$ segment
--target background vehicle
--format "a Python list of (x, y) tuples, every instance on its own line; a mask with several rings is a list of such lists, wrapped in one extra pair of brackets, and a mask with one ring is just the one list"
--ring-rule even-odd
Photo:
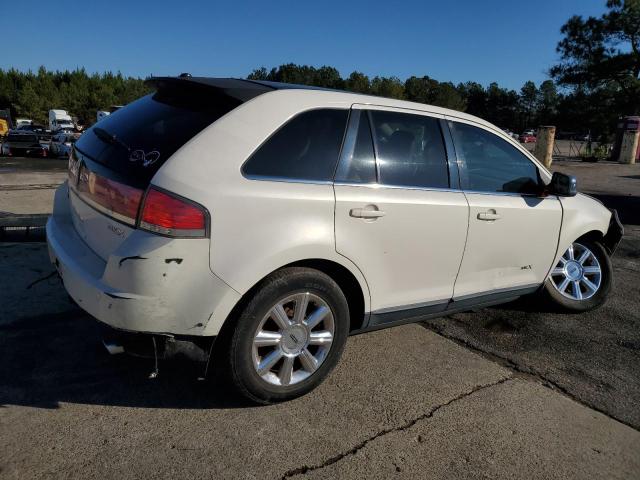
[(68, 131), (74, 131), (74, 125), (71, 116), (64, 110), (53, 109), (49, 111), (49, 128), (53, 134), (59, 130)]
[(34, 122), (31, 119), (19, 118), (15, 120), (15, 128), (18, 128), (24, 125), (30, 125)]
[(101, 110), (97, 112), (97, 121), (99, 121), (113, 113), (119, 109), (122, 108), (122, 105), (113, 105), (107, 110)]
[(52, 136), (50, 145), (49, 150), (49, 155), (53, 157), (58, 157), (62, 156), (66, 157), (70, 154), (72, 146), (76, 141), (79, 136), (78, 134), (66, 133), (58, 133)]
[(11, 118), (10, 112), (7, 108), (6, 110), (0, 110), (0, 139), (4, 136), (13, 128), (13, 124)]
[(267, 82), (221, 79), (161, 77), (150, 80), (157, 92), (132, 103), (88, 130), (76, 143), (69, 161), (69, 182), (58, 190), (47, 230), (50, 254), (70, 295), (89, 313), (116, 329), (149, 334), (165, 353), (189, 343), (189, 354), (207, 360), (212, 336), (216, 336), (213, 365), (224, 373), (238, 392), (254, 401), (267, 403), (300, 396), (317, 386), (337, 363), (349, 333), (358, 333), (510, 300), (544, 290), (555, 305), (576, 312), (601, 306), (611, 287), (611, 256), (623, 232), (617, 217), (592, 198), (577, 194), (573, 177), (550, 173), (524, 148), (490, 123), (460, 112), (409, 102)]
[(525, 132), (519, 136), (519, 141), (523, 143), (533, 143), (537, 140), (536, 136), (530, 133)]
[(40, 140), (36, 134), (28, 133), (10, 133), (5, 139), (2, 145), (2, 154), (8, 156), (19, 156), (42, 157), (47, 157), (47, 148), (40, 144)]

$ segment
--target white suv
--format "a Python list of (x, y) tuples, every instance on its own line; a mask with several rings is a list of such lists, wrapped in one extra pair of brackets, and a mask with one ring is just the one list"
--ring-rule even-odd
[(341, 92), (266, 82), (181, 76), (150, 79), (156, 91), (121, 109), (86, 132), (75, 145), (70, 161), (69, 180), (56, 192), (54, 212), (47, 225), (50, 254), (71, 297), (91, 315), (120, 331), (134, 333), (120, 337), (126, 348), (154, 343), (156, 357), (166, 358), (178, 352), (205, 361), (211, 357), (241, 394), (260, 403), (298, 397), (318, 385), (337, 363), (348, 335), (511, 300), (538, 290), (565, 310), (582, 311), (602, 305), (612, 285), (611, 258), (623, 232), (617, 215), (592, 198), (576, 193), (574, 178), (556, 173), (552, 175), (514, 140), (492, 124), (462, 113), (415, 103)]

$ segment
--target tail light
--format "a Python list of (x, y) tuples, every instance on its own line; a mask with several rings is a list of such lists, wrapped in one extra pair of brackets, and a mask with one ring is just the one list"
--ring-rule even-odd
[(205, 237), (207, 233), (207, 213), (204, 207), (170, 193), (151, 188), (149, 189), (145, 198), (139, 226), (149, 231), (175, 237)]
[[(84, 165), (80, 170), (79, 178), (77, 186), (77, 191), (80, 197), (88, 203), (97, 209), (128, 225), (135, 225), (139, 208), (143, 195), (143, 191), (103, 177), (89, 170)], [(70, 170), (70, 177), (72, 173)]]

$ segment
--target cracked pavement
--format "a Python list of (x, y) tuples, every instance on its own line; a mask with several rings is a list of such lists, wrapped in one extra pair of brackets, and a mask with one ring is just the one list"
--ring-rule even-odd
[[(291, 402), (263, 408), (242, 404), (212, 383), (199, 382), (184, 364), (161, 364), (159, 379), (147, 380), (153, 364), (148, 360), (107, 355), (100, 343), (102, 327), (70, 302), (57, 278), (48, 276), (52, 271), (44, 244), (0, 244), (0, 479), (91, 478), (238, 478), (242, 479), (363, 478), (640, 478), (640, 297), (639, 293), (640, 221), (635, 221), (637, 191), (631, 199), (607, 198), (623, 206), (627, 233), (615, 258), (616, 290), (609, 304), (587, 315), (557, 315), (525, 302), (472, 312), (349, 338), (343, 359), (328, 380), (312, 394)], [(628, 172), (630, 166), (598, 165), (560, 165), (581, 172), (578, 180), (604, 197), (614, 191), (606, 178), (623, 177), (631, 186), (640, 181)]]

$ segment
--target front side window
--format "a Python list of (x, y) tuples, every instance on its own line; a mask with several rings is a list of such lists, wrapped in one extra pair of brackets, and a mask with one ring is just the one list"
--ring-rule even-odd
[(531, 160), (506, 141), (483, 129), (466, 124), (455, 122), (450, 122), (452, 132), (458, 157), (463, 163), (461, 171), (462, 189), (484, 192), (535, 193), (539, 188), (540, 179), (537, 167)]
[(375, 110), (371, 112), (373, 134), (377, 151), (377, 157), (379, 169), (379, 183), (387, 185), (432, 188), (448, 188), (449, 184), (447, 160), (445, 148), (438, 120), (427, 116)]
[(342, 142), (348, 115), (348, 110), (331, 109), (318, 109), (301, 113), (288, 122), (271, 136), (245, 163), (242, 170), (246, 176), (273, 177), (292, 180), (321, 181), (331, 181), (333, 176)]

